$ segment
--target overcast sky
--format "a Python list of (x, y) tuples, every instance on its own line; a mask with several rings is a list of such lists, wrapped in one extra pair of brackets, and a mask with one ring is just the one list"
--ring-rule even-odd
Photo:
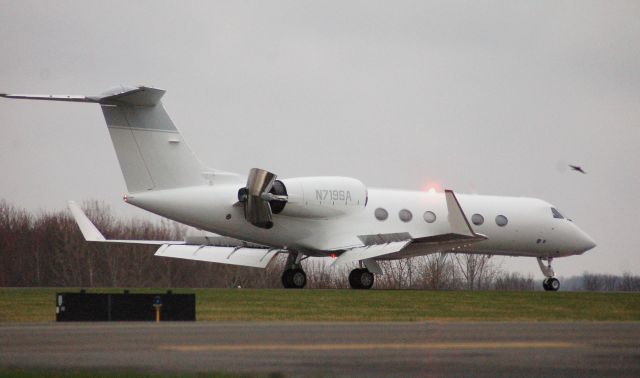
[[(640, 157), (640, 1), (383, 1), (229, 1), (219, 2), (103, 1), (0, 1), (0, 92), (81, 94), (92, 95), (118, 84), (154, 86), (168, 90), (163, 101), (170, 115), (196, 153), (211, 167), (245, 174), (252, 167), (266, 168), (284, 178), (311, 175), (344, 175), (358, 178), (371, 187), (388, 187), (421, 190), (431, 181), (458, 192), (537, 197), (553, 203), (596, 240), (598, 246), (584, 255), (555, 260), (555, 273), (565, 276), (585, 272), (640, 273)], [(64, 209), (68, 200), (104, 200), (120, 216), (143, 216), (144, 212), (121, 203), (126, 188), (98, 105), (0, 100), (0, 144), (1, 198), (32, 211)], [(542, 277), (534, 258), (504, 258), (503, 268)], [(567, 163), (582, 165), (587, 176), (567, 170)]]

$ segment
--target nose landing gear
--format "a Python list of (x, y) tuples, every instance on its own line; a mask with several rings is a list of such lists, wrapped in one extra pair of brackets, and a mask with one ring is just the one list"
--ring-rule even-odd
[(545, 291), (555, 291), (559, 290), (560, 284), (558, 279), (551, 277), (553, 278), (547, 278), (543, 280), (543, 287)]
[[(540, 268), (543, 274), (546, 277), (543, 281), (543, 287), (545, 291), (559, 291), (560, 283), (558, 279), (554, 277), (555, 274), (551, 266), (552, 258), (550, 257), (546, 258), (542, 258), (538, 257), (537, 260)], [(543, 260), (547, 260), (547, 265), (543, 264)]]

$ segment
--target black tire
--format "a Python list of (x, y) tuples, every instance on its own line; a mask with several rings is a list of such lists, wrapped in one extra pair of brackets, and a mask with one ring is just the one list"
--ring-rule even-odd
[(293, 269), (290, 274), (290, 278), (291, 288), (300, 289), (304, 288), (306, 284), (307, 280), (305, 272), (301, 269)]
[(354, 269), (350, 272), (349, 277), (349, 283), (352, 289), (361, 289), (360, 284), (360, 277), (362, 273), (362, 269)]
[(548, 284), (548, 280), (550, 279), (546, 278), (543, 281), (543, 287), (545, 291), (547, 291), (551, 290)]
[(360, 275), (359, 280), (359, 285), (361, 289), (369, 289), (373, 286), (374, 282), (374, 274), (365, 269), (363, 269)]
[(560, 286), (560, 283), (558, 279), (554, 278), (550, 278), (547, 284), (550, 290), (553, 291), (558, 291)]
[(291, 269), (287, 269), (283, 272), (282, 277), (282, 283), (284, 288), (291, 288), (293, 287), (292, 276), (293, 270)]

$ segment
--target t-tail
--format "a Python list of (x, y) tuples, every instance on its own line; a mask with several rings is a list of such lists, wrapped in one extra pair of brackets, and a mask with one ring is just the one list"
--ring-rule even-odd
[(47, 95), (0, 94), (2, 98), (98, 103), (102, 109), (110, 135), (125, 181), (129, 193), (202, 185), (206, 183), (215, 172), (205, 172), (205, 168), (186, 143), (163, 107), (161, 99), (166, 91), (149, 87), (127, 87), (121, 86), (107, 91), (97, 96)]

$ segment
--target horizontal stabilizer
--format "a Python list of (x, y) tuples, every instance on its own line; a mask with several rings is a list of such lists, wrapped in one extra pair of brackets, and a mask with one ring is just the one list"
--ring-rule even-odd
[(93, 241), (104, 242), (106, 239), (102, 234), (88, 218), (82, 210), (78, 204), (73, 201), (68, 201), (68, 207), (80, 229), (81, 232), (86, 241)]
[(113, 105), (124, 104), (138, 106), (153, 106), (157, 104), (165, 93), (165, 91), (160, 89), (142, 86), (136, 87), (126, 87), (120, 86), (96, 96), (70, 95), (53, 95), (31, 94), (0, 94), (0, 97), (12, 99), (44, 100), (51, 101), (81, 102), (94, 103), (98, 103), (106, 105)]
[(167, 241), (145, 240), (112, 240), (114, 239), (107, 240), (97, 228), (89, 219), (77, 203), (73, 201), (68, 201), (68, 207), (71, 212), (74, 219), (78, 225), (82, 234), (86, 241), (91, 242), (117, 243), (126, 244), (162, 245), (169, 244), (184, 244), (184, 241)]
[(407, 246), (412, 240), (404, 240), (383, 244), (371, 245), (353, 248), (344, 252), (332, 263), (331, 267), (335, 267), (339, 265), (345, 264), (350, 262), (375, 258), (380, 256), (398, 252)]
[[(265, 268), (273, 258), (281, 250), (263, 248), (258, 245), (227, 237), (210, 235), (197, 237), (187, 237), (186, 241), (129, 240), (112, 240), (106, 239), (89, 219), (76, 202), (69, 201), (68, 206), (85, 239), (90, 242), (153, 245), (162, 245), (154, 255), (158, 256), (169, 257), (226, 264)], [(199, 243), (197, 244), (186, 244), (188, 243)]]
[(26, 94), (0, 94), (0, 98), (1, 97), (12, 99), (18, 99), (41, 100), (56, 101), (77, 102), (81, 102), (98, 103), (100, 98), (96, 97), (90, 97), (79, 95), (48, 95)]
[(142, 86), (133, 88), (123, 87), (121, 91), (103, 93), (100, 98), (100, 104), (125, 104), (139, 106), (153, 106), (160, 102), (161, 99), (165, 93), (165, 90), (149, 87)]
[(208, 246), (186, 245), (162, 245), (155, 254), (155, 256), (168, 257), (209, 262), (236, 265), (260, 268), (265, 268), (280, 250), (276, 249), (236, 247), (224, 247)]

